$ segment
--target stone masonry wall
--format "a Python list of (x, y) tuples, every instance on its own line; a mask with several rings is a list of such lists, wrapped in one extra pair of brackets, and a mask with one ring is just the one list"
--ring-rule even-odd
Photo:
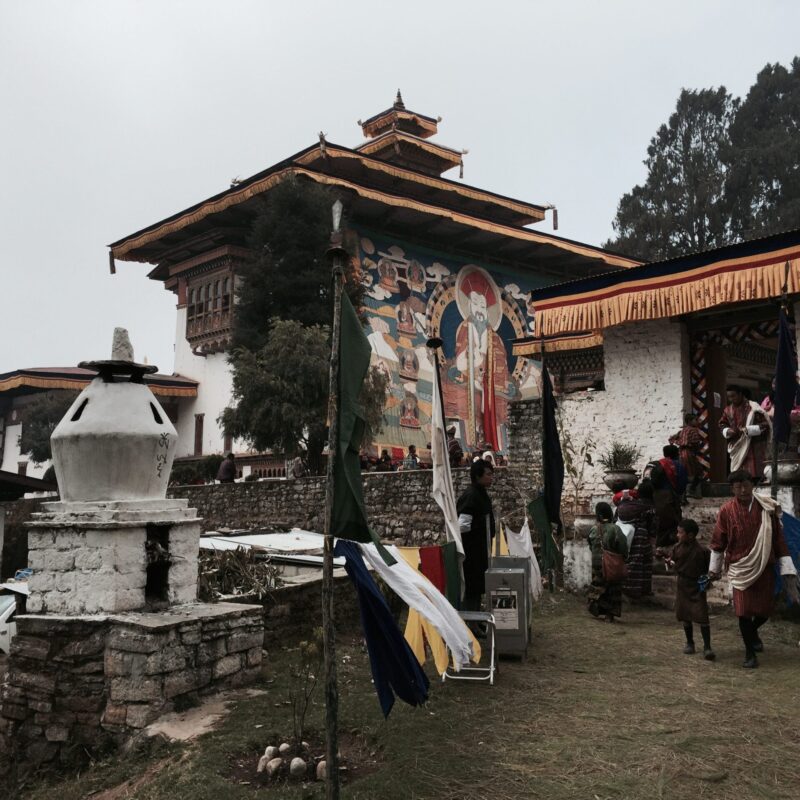
[[(323, 527), (324, 497), (324, 477), (313, 477), (294, 480), (270, 480), (244, 483), (173, 487), (169, 492), (171, 497), (187, 498), (203, 519), (203, 527), (208, 531), (222, 528), (243, 529), (284, 525), (319, 532)], [(444, 534), (441, 511), (431, 497), (432, 473), (429, 469), (410, 472), (388, 473), (368, 473), (364, 475), (364, 496), (368, 518), (376, 533), (383, 539), (410, 546), (418, 546), (440, 542)], [(528, 484), (510, 468), (498, 468), (495, 472), (495, 483), (491, 491), (497, 515), (506, 514), (515, 519), (521, 514), (523, 504), (519, 494)], [(457, 468), (454, 472), (455, 491), (457, 495), (469, 485), (469, 470)]]
[[(171, 487), (167, 496), (190, 499), (189, 506), (196, 509), (205, 530), (224, 528), (242, 529), (281, 524), (321, 531), (324, 506), (324, 477), (315, 477), (297, 480), (271, 480), (240, 483)], [(379, 536), (400, 544), (417, 545), (439, 542), (443, 535), (441, 513), (431, 497), (432, 472), (423, 470), (414, 472), (364, 473), (364, 492), (368, 516)], [(541, 408), (538, 400), (509, 404), (510, 447), (508, 468), (499, 468), (495, 474), (495, 484), (492, 490), (496, 513), (506, 515), (513, 524), (520, 524), (524, 497), (529, 500), (535, 497), (541, 484)], [(41, 505), (39, 500), (6, 503), (7, 525), (18, 531), (14, 560), (15, 569), (27, 565), (26, 532), (23, 525)], [(468, 468), (458, 468), (453, 473), (456, 494), (460, 493), (469, 483)]]
[[(276, 649), (313, 636), (314, 630), (322, 626), (321, 609), (321, 578), (314, 575), (314, 579), (291, 581), (276, 589), (263, 601), (264, 625), (264, 646), (266, 650)], [(334, 593), (335, 622), (337, 633), (360, 630), (360, 618), (356, 592), (348, 576), (340, 568), (334, 571), (333, 589)]]
[(19, 616), (18, 631), (12, 645), (8, 673), (0, 699), (0, 777), (9, 772), (13, 761), (19, 770), (31, 770), (46, 762), (71, 760), (76, 751), (101, 747), (107, 742), (122, 740), (170, 709), (182, 698), (190, 698), (250, 682), (260, 670), (263, 641), (262, 607), (232, 604), (196, 605), (172, 609), (169, 613), (87, 617)]
[[(643, 451), (636, 468), (640, 471), (648, 461), (660, 457), (669, 437), (682, 426), (682, 415), (690, 409), (688, 340), (684, 324), (659, 320), (609, 328), (605, 332), (605, 391), (574, 393), (561, 398), (562, 438), (568, 435), (577, 451), (590, 435), (594, 442), (591, 452), (593, 465), (587, 467), (582, 484), (577, 490), (585, 511), (597, 495), (607, 500), (608, 490), (603, 481), (603, 470), (597, 462), (598, 457), (607, 451), (614, 441), (637, 445)], [(565, 494), (571, 491), (568, 479), (565, 483)]]
[[(172, 487), (167, 496), (186, 498), (202, 519), (205, 530), (271, 527), (281, 524), (321, 532), (323, 525), (325, 477), (313, 477), (296, 480), (270, 480), (239, 483)], [(400, 544), (418, 546), (441, 541), (444, 534), (441, 512), (431, 496), (432, 474), (430, 470), (386, 473), (363, 473), (364, 496), (368, 519), (380, 537)], [(535, 497), (541, 482), (541, 408), (538, 401), (527, 401), (510, 405), (510, 466), (495, 470), (495, 482), (491, 492), (497, 516), (506, 515), (512, 524), (520, 524), (523, 510), (523, 496), (527, 501)], [(461, 468), (452, 471), (456, 496), (469, 485), (469, 469)]]

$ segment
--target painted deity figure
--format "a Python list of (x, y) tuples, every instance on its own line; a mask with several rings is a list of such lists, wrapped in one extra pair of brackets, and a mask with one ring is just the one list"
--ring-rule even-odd
[(419, 407), (417, 397), (412, 393), (407, 391), (405, 395), (401, 408), (400, 417), (400, 424), (402, 427), (419, 428), (420, 424)]
[(496, 450), (500, 449), (498, 431), (498, 403), (505, 403), (510, 393), (510, 381), (505, 344), (496, 331), (502, 319), (499, 294), (490, 277), (481, 270), (473, 269), (467, 273), (457, 290), (458, 305), (464, 319), (456, 331), (455, 365), (461, 376), (457, 379), (466, 388), (467, 412), (475, 441), (484, 441)]

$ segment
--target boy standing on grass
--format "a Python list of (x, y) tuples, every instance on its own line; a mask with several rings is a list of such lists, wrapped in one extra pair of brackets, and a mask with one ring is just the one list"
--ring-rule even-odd
[(682, 519), (677, 528), (677, 542), (670, 550), (661, 550), (660, 554), (664, 557), (668, 565), (674, 566), (677, 574), (675, 607), (677, 619), (683, 623), (686, 641), (683, 653), (688, 655), (696, 652), (694, 640), (693, 623), (699, 624), (703, 642), (703, 655), (706, 660), (715, 660), (715, 654), (711, 647), (708, 607), (706, 593), (698, 587), (698, 579), (709, 572), (710, 551), (697, 542), (698, 524), (690, 519)]

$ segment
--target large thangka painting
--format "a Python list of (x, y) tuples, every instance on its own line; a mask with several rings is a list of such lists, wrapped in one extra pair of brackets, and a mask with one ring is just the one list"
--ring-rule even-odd
[(444, 340), (440, 360), (446, 417), (457, 429), (457, 438), (469, 449), (489, 444), (500, 453), (507, 449), (508, 402), (539, 395), (539, 370), (532, 360), (512, 357), (511, 340), (531, 333), (531, 318), (527, 312), (527, 292), (545, 283), (530, 275), (488, 269), (480, 265), (453, 261), (440, 254), (361, 231), (360, 258), (367, 290), (365, 301), (368, 308), (368, 335), (373, 351), (373, 362), (388, 375), (390, 382), (385, 428), (376, 447), (396, 448), (396, 456), (411, 443), (424, 450), (428, 446), (432, 395), (433, 367), (425, 341), (434, 336)]

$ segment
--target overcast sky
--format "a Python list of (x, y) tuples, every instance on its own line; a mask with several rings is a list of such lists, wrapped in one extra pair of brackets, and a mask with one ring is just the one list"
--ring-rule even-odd
[[(170, 0), (0, 0), (0, 321), (0, 372), (26, 367), (75, 365), (81, 359), (108, 357), (113, 326), (129, 327), (136, 354), (170, 373), (173, 369), (174, 296), (146, 277), (148, 266), (120, 261), (116, 276), (109, 275), (107, 244), (226, 188), (232, 178), (248, 176), (315, 142), (320, 130), (333, 142), (353, 147), (362, 140), (356, 121), (389, 107), (399, 86), (409, 109), (443, 118), (438, 141), (470, 151), (465, 162), (465, 182), (520, 199), (558, 205), (561, 235), (599, 245), (608, 237), (619, 197), (645, 176), (642, 161), (650, 138), (673, 109), (680, 89), (723, 85), (736, 94), (744, 94), (765, 62), (789, 63), (800, 51), (800, 6), (797, 2), (556, 0), (517, 2), (406, 0), (402, 3)], [(550, 218), (538, 227), (551, 231)]]

